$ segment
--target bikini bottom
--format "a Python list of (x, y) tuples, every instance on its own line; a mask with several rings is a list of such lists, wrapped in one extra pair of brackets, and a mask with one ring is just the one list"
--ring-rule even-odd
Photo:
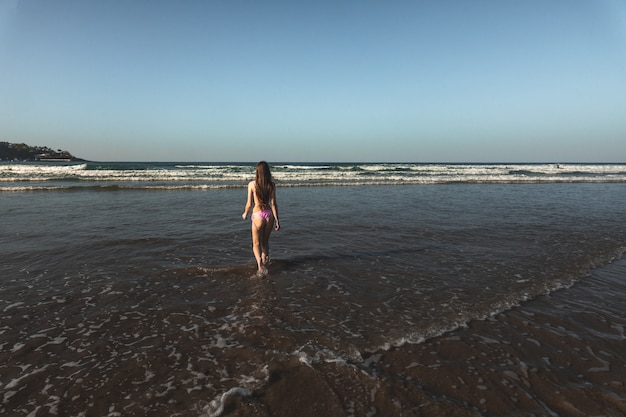
[(252, 213), (251, 218), (252, 219), (254, 219), (254, 216), (258, 216), (266, 222), (270, 220), (273, 214), (271, 209), (265, 209), (265, 210), (254, 212)]

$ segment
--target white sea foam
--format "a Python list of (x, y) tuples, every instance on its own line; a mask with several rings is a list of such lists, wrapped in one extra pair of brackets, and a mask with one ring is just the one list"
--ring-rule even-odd
[(24, 302), (18, 302), (11, 304), (5, 307), (3, 311), (6, 312), (10, 309), (13, 308), (17, 307), (24, 304)]
[[(434, 184), (456, 182), (483, 183), (589, 182), (626, 182), (626, 165), (622, 164), (419, 164), (373, 163), (369, 164), (331, 164), (319, 165), (291, 164), (275, 165), (273, 174), (276, 180), (283, 186), (329, 185)], [(0, 183), (33, 182), (46, 182), (45, 186), (40, 184), (0, 187), (1, 191), (36, 191), (53, 187), (70, 187), (83, 186), (87, 183), (126, 183), (128, 188), (177, 189), (181, 188), (208, 189), (235, 186), (243, 187), (254, 175), (253, 166), (232, 164), (226, 165), (196, 164), (188, 165), (146, 164), (140, 167), (124, 164), (99, 164), (90, 163), (77, 165), (13, 164), (0, 164)], [(50, 182), (65, 182), (61, 186)]]
[(203, 415), (206, 417), (219, 417), (223, 413), (226, 400), (231, 396), (236, 395), (246, 396), (250, 396), (251, 392), (244, 388), (239, 387), (235, 387), (230, 389), (226, 392), (216, 397), (209, 405), (204, 408), (203, 412), (207, 414)]
[(18, 387), (20, 385), (21, 381), (32, 376), (40, 373), (44, 371), (48, 368), (48, 364), (43, 366), (35, 369), (30, 372), (12, 380), (5, 387), (5, 389), (10, 389)]

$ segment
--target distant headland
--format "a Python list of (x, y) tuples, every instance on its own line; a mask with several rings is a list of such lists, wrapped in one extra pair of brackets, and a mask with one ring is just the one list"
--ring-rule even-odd
[(84, 159), (78, 158), (72, 155), (70, 152), (62, 150), (54, 150), (48, 147), (36, 146), (30, 146), (23, 143), (18, 143), (0, 142), (0, 161), (25, 161), (64, 162), (85, 161)]

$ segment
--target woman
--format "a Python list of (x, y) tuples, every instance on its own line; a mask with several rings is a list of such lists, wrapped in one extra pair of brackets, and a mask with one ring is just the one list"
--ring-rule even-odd
[(247, 202), (242, 217), (245, 220), (251, 208), (253, 207), (251, 216), (252, 226), (252, 234), (253, 252), (256, 259), (258, 269), (257, 276), (260, 277), (267, 275), (268, 272), (266, 266), (269, 260), (269, 237), (273, 228), (278, 231), (280, 228), (278, 218), (278, 213), (276, 199), (276, 188), (267, 162), (261, 160), (256, 167), (256, 177), (254, 181), (250, 181), (248, 185), (248, 193)]

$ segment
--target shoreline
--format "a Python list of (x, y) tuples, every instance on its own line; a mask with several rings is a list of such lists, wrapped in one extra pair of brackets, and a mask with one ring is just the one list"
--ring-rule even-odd
[[(575, 416), (601, 415), (618, 417), (626, 414), (626, 358), (625, 343), (626, 313), (621, 310), (626, 303), (626, 259), (622, 258), (596, 270), (572, 286), (525, 302), (520, 306), (486, 319), (472, 322), (466, 327), (457, 329), (419, 344), (409, 344), (374, 353), (361, 364), (351, 365), (330, 362), (304, 363), (296, 357), (270, 360), (268, 383), (248, 396), (235, 395), (225, 399), (223, 416), (318, 416), (383, 415), (406, 416), (531, 416), (542, 415)], [(611, 297), (606, 296), (608, 286), (612, 286)]]

